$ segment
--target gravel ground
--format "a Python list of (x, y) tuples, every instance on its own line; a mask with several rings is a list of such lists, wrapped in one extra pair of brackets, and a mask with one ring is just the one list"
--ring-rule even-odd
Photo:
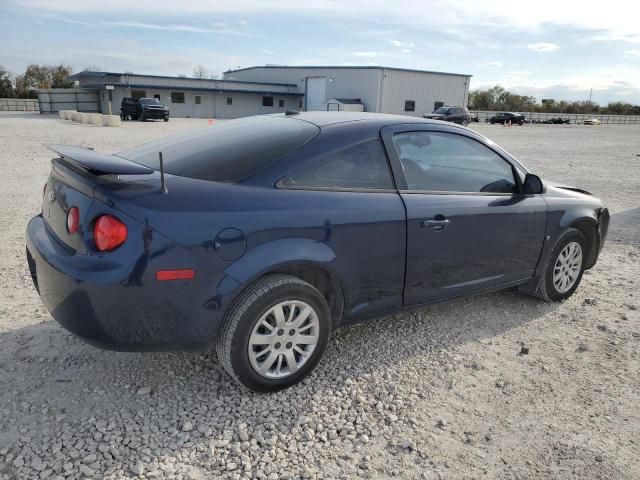
[(510, 291), (439, 305), (345, 329), (335, 333), (323, 361), (310, 378), (289, 390), (270, 395), (251, 394), (231, 380), (212, 354), (141, 354), (104, 352), (83, 344), (58, 326), (44, 310), (31, 284), (24, 257), (24, 228), (29, 218), (38, 211), (51, 156), (42, 143), (73, 143), (111, 152), (187, 128), (206, 124), (206, 120), (173, 119), (168, 123), (127, 123), (120, 129), (73, 124), (38, 115), (8, 114), (0, 115), (0, 239), (2, 244), (0, 269), (0, 478), (324, 478), (412, 478), (423, 479), (640, 478), (640, 302), (638, 284), (640, 276), (640, 128), (628, 126), (534, 126), (522, 127), (476, 126), (544, 177), (584, 187), (606, 200), (613, 213), (609, 242), (596, 268), (586, 274), (575, 296), (561, 304), (546, 304)]

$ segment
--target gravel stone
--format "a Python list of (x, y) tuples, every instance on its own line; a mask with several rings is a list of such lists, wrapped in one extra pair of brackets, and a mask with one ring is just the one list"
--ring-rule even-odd
[[(252, 394), (233, 382), (219, 364), (215, 353), (125, 353), (96, 350), (60, 327), (41, 304), (25, 262), (24, 229), (29, 218), (42, 210), (42, 187), (50, 171), (51, 154), (42, 144), (72, 143), (112, 153), (192, 128), (216, 128), (203, 119), (173, 119), (169, 122), (123, 122), (123, 127), (110, 129), (60, 121), (54, 116), (0, 111), (0, 204), (4, 210), (0, 218), (0, 393), (0, 480), (100, 478), (115, 480), (139, 477), (178, 480), (213, 478), (231, 479), (472, 478), (543, 478), (566, 475), (581, 478), (640, 479), (640, 459), (626, 454), (624, 462), (612, 462), (625, 449), (632, 453), (640, 433), (640, 379), (637, 374), (640, 321), (637, 287), (640, 276), (640, 181), (635, 154), (640, 150), (640, 125), (494, 127), (475, 123), (471, 127), (497, 141), (542, 177), (585, 188), (604, 199), (613, 214), (608, 239), (598, 264), (586, 275), (575, 295), (561, 304), (545, 304), (510, 290), (401, 313), (334, 331), (325, 356), (311, 377), (290, 389), (272, 394)], [(535, 357), (515, 356), (514, 345), (522, 350), (535, 347)], [(339, 225), (334, 227), (331, 240), (340, 241)], [(153, 301), (139, 288), (140, 301)], [(177, 318), (167, 310), (167, 321)]]

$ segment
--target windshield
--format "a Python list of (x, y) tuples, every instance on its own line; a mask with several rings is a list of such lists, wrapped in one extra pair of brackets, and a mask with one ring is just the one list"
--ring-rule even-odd
[(446, 107), (441, 107), (437, 109), (436, 109), (434, 113), (439, 114), (449, 114), (449, 113), (451, 109)]
[(237, 182), (248, 178), (269, 164), (300, 147), (317, 135), (319, 128), (311, 123), (289, 118), (274, 116), (256, 116), (220, 122), (213, 126), (171, 136), (131, 149), (120, 152), (116, 155), (157, 170), (159, 169), (159, 152), (162, 152), (165, 172), (174, 175), (219, 182)]
[(148, 98), (142, 98), (138, 101), (142, 104), (152, 104), (161, 105), (161, 103), (158, 99), (152, 98), (154, 99)]

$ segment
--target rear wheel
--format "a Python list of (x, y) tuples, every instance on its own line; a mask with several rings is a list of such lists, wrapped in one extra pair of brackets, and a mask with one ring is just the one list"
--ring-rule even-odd
[(274, 391), (291, 386), (306, 377), (318, 363), (327, 345), (330, 332), (330, 310), (322, 294), (310, 284), (290, 275), (276, 274), (263, 277), (242, 293), (227, 312), (219, 333), (216, 348), (221, 363), (227, 372), (238, 381), (251, 390), (262, 392)]
[(534, 295), (546, 301), (561, 301), (571, 296), (580, 284), (584, 272), (587, 244), (584, 235), (578, 230), (570, 228), (560, 237), (547, 261), (544, 273), (540, 276)]

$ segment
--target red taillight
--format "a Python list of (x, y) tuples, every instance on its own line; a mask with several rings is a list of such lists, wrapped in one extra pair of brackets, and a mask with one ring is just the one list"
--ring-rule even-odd
[(69, 209), (67, 216), (67, 230), (70, 235), (74, 235), (77, 232), (79, 224), (79, 211), (77, 207), (73, 207)]
[(191, 279), (195, 278), (195, 271), (192, 269), (180, 269), (176, 270), (161, 270), (156, 272), (156, 277), (158, 281), (176, 280)]
[(102, 215), (95, 220), (94, 231), (94, 241), (98, 250), (103, 251), (110, 251), (115, 249), (124, 243), (127, 237), (127, 228), (122, 222), (113, 216), (109, 215)]

